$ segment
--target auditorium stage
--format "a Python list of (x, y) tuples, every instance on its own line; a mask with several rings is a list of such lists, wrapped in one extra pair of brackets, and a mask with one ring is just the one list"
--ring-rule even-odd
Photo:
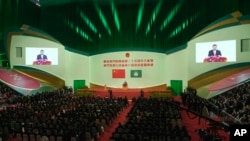
[[(144, 97), (149, 97), (150, 93), (155, 92), (165, 92), (170, 91), (166, 89), (166, 85), (159, 85), (159, 86), (143, 88), (110, 88), (112, 89), (113, 97), (125, 97), (125, 95), (128, 99), (137, 98), (139, 97), (141, 93), (140, 91), (143, 90), (144, 93)], [(100, 86), (93, 86), (95, 87), (90, 87), (90, 89), (89, 90), (94, 92), (94, 94), (97, 98), (97, 96), (102, 97), (109, 97), (109, 95), (108, 88), (107, 88)]]
[[(125, 97), (125, 95), (128, 99), (132, 99), (133, 97), (137, 98), (141, 95), (140, 94), (141, 89), (135, 89), (137, 88), (131, 89), (116, 88), (112, 88), (112, 91), (113, 97)], [(89, 90), (94, 91), (94, 95), (97, 97), (109, 97), (109, 93), (107, 89), (91, 89)], [(144, 95), (145, 97), (149, 97), (149, 93), (148, 91), (144, 91)]]

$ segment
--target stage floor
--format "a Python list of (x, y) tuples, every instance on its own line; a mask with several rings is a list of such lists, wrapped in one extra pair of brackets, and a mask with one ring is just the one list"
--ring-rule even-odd
[[(144, 92), (144, 97), (149, 97), (150, 92), (155, 91), (168, 91), (165, 83), (161, 85), (153, 86), (154, 87), (137, 88), (124, 87), (118, 88), (111, 87), (113, 94), (114, 97), (125, 97), (125, 95), (128, 99), (137, 98), (140, 96), (140, 91), (143, 90)], [(96, 96), (105, 97), (109, 97), (108, 89), (109, 87), (102, 86), (98, 85), (92, 84), (90, 88), (91, 91), (94, 91), (95, 95)]]

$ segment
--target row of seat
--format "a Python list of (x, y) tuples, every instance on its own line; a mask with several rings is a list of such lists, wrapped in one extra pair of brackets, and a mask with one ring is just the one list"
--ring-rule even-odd
[(31, 140), (38, 139), (43, 136), (50, 138), (52, 138), (48, 140), (60, 140), (61, 137), (63, 141), (67, 141), (72, 139), (89, 140), (97, 140), (100, 134), (104, 132), (109, 125), (116, 117), (128, 104), (127, 99), (123, 98), (118, 98), (108, 99), (110, 98), (81, 97), (56, 91), (52, 92), (37, 93), (37, 95), (27, 96), (19, 96), (12, 100), (12, 104), (17, 104), (17, 106), (3, 110), (0, 114), (0, 136), (3, 140), (7, 140), (11, 136), (14, 134), (19, 138)]
[(110, 138), (111, 141), (165, 141), (174, 139), (179, 141), (186, 140), (190, 140), (190, 136), (189, 136), (185, 127), (182, 123), (182, 119), (177, 106), (167, 99), (139, 98), (135, 103), (133, 107), (129, 113), (128, 113), (126, 122), (124, 124), (120, 124), (112, 134)]

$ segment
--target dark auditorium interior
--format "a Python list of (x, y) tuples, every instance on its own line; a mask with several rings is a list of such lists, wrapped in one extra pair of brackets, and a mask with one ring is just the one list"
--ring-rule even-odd
[[(232, 136), (232, 127), (250, 126), (250, 0), (127, 0), (0, 0), (0, 141), (229, 141)], [(207, 52), (203, 53), (202, 46), (209, 46), (205, 49), (210, 49), (211, 42), (216, 43), (223, 54), (211, 57), (206, 56)], [(38, 52), (44, 49), (45, 51), (41, 58), (37, 59), (34, 51)], [(48, 55), (48, 59), (43, 58), (44, 54)]]

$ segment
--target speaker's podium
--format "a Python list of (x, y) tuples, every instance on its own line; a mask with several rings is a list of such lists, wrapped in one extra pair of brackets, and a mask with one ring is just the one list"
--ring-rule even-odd
[(226, 57), (218, 56), (212, 56), (204, 58), (203, 62), (226, 62), (227, 60), (227, 58)]
[(122, 86), (123, 90), (127, 90), (128, 89), (128, 85), (126, 81), (122, 84)]
[(33, 65), (51, 65), (53, 63), (51, 61), (45, 60), (35, 60), (37, 61), (33, 61)]

